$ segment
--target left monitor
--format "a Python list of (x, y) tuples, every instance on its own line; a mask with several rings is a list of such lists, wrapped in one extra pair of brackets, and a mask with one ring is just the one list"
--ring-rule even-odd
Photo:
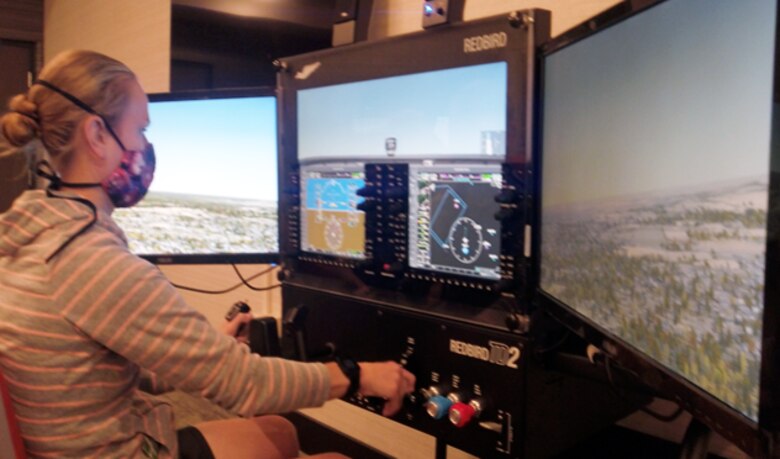
[(149, 107), (150, 125), (145, 135), (155, 147), (157, 162), (154, 180), (146, 197), (136, 207), (116, 210), (114, 218), (126, 234), (132, 252), (157, 263), (268, 263), (278, 260), (277, 112), (274, 91), (270, 88), (251, 91), (151, 95)]

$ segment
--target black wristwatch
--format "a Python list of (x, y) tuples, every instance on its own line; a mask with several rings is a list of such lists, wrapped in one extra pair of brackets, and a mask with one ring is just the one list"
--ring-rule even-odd
[(359, 364), (353, 359), (348, 357), (338, 356), (334, 359), (341, 370), (348, 379), (350, 383), (344, 398), (348, 398), (353, 396), (359, 391), (360, 385), (360, 376), (361, 370)]

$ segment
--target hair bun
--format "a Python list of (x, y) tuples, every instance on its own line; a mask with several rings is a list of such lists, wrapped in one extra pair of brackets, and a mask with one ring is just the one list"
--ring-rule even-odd
[(39, 128), (39, 122), (37, 112), (37, 105), (28, 99), (26, 94), (18, 94), (11, 99), (8, 105), (10, 111), (0, 118), (0, 123), (3, 134), (10, 144), (17, 146), (24, 146), (38, 136)]

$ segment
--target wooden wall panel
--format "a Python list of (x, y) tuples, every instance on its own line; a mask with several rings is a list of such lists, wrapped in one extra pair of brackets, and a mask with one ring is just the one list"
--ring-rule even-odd
[(0, 38), (24, 41), (35, 42), (41, 41), (43, 36), (43, 0), (0, 0)]

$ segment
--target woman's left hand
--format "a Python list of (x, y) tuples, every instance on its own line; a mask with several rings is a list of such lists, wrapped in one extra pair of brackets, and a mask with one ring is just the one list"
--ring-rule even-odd
[(249, 323), (253, 318), (251, 312), (240, 312), (232, 316), (231, 320), (226, 319), (222, 325), (222, 332), (235, 338), (241, 343), (249, 345)]

